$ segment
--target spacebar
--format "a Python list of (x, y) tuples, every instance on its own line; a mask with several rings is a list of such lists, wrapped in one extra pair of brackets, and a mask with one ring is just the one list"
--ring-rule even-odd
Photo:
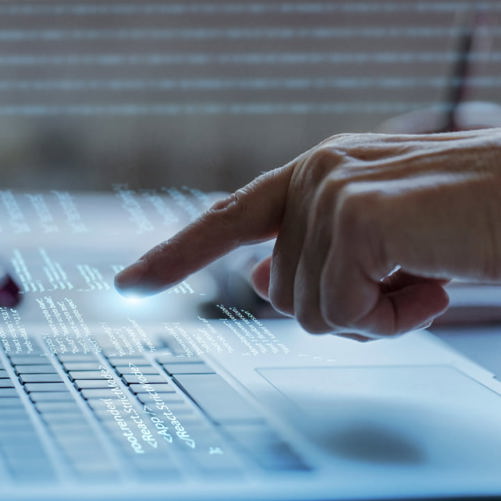
[(175, 380), (205, 413), (215, 422), (220, 423), (231, 421), (253, 421), (260, 420), (261, 417), (249, 402), (248, 402), (222, 378), (217, 374), (190, 374), (188, 375), (179, 375), (175, 376)]

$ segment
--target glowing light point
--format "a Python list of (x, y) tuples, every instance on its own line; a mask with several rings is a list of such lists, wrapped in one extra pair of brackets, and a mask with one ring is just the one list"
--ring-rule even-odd
[(137, 295), (126, 295), (128, 296), (123, 296), (124, 301), (130, 304), (137, 304), (142, 302), (145, 298)]

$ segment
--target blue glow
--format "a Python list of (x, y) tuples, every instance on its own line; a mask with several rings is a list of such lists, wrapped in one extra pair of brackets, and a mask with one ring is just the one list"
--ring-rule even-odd
[(129, 304), (138, 304), (144, 302), (144, 301), (146, 298), (141, 296), (135, 295), (129, 295), (125, 296), (121, 296), (123, 300)]

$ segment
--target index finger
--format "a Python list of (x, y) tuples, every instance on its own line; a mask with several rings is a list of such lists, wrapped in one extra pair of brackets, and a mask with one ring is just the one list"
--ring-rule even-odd
[(154, 294), (174, 285), (196, 271), (241, 245), (269, 239), (276, 234), (281, 222), (293, 165), (289, 164), (284, 167), (263, 174), (225, 199), (216, 203), (197, 219), (170, 239), (161, 243), (146, 253), (135, 263), (120, 272), (115, 279), (115, 286), (122, 294), (138, 294), (143, 295)]

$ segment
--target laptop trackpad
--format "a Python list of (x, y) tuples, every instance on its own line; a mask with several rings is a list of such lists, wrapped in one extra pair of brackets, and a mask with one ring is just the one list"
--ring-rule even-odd
[(498, 395), (452, 367), (442, 366), (386, 367), (321, 367), (260, 369), (259, 373), (291, 402), (293, 412), (288, 414), (297, 426), (325, 450), (340, 459), (375, 464), (444, 467), (453, 464), (455, 468), (497, 468), (501, 461), (501, 401)]

